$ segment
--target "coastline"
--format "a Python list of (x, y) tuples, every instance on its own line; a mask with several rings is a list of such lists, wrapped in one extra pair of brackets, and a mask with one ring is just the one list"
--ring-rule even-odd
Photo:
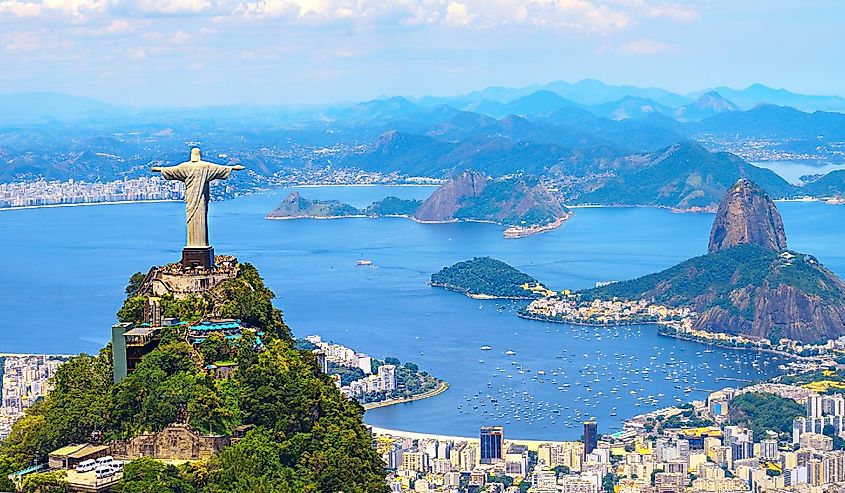
[(371, 218), (374, 216), (362, 215), (356, 215), (334, 216), (315, 216), (311, 215), (289, 216), (282, 217), (266, 215), (264, 219), (271, 220), (293, 220), (304, 219), (327, 220), (343, 219), (354, 218)]
[(89, 202), (69, 204), (51, 204), (27, 206), (0, 207), (0, 211), (22, 210), (52, 208), (75, 207), (89, 206), (110, 205), (136, 204), (139, 203), (155, 203), (178, 202), (183, 202), (183, 200), (171, 199), (151, 199), (149, 200), (136, 200), (114, 201)]
[(517, 312), (517, 317), (525, 319), (550, 323), (554, 323), (593, 327), (615, 327), (637, 325), (664, 325), (656, 321), (645, 321), (612, 323), (600, 323), (596, 322), (594, 323), (563, 320), (558, 320), (524, 314), (521, 311)]
[(393, 399), (385, 401), (362, 404), (362, 407), (367, 410), (390, 406), (398, 404), (406, 403), (434, 397), (446, 391), (449, 387), (448, 383), (441, 380), (436, 388), (424, 393), (400, 399)]
[(555, 230), (561, 226), (573, 215), (571, 214), (567, 214), (563, 217), (558, 218), (551, 223), (544, 225), (536, 225), (527, 227), (519, 226), (511, 226), (505, 229), (503, 236), (506, 239), (518, 239)]
[(509, 300), (532, 300), (537, 298), (535, 297), (502, 296), (493, 295), (482, 293), (471, 293), (467, 290), (459, 288), (455, 286), (443, 283), (428, 282), (431, 287), (438, 287), (453, 292), (461, 294), (473, 299), (484, 300), (506, 299)]

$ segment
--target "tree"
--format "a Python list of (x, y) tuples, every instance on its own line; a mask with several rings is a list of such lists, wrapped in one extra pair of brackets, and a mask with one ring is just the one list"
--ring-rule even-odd
[(139, 291), (146, 277), (146, 275), (141, 272), (136, 272), (130, 277), (129, 282), (125, 290), (127, 297), (134, 297)]
[(219, 332), (213, 332), (203, 341), (199, 345), (198, 349), (206, 364), (211, 364), (217, 362), (230, 360), (231, 356), (230, 349), (223, 334)]
[(845, 450), (845, 440), (838, 435), (834, 426), (828, 424), (823, 427), (823, 434), (832, 438), (833, 442), (833, 446), (834, 450)]
[(66, 479), (66, 473), (63, 471), (54, 471), (56, 472), (35, 473), (29, 474), (23, 477), (20, 490), (23, 493), (65, 493), (69, 492), (69, 485)]
[(571, 472), (570, 468), (567, 466), (563, 465), (559, 465), (553, 468), (557, 478), (561, 477), (561, 476), (570, 474)]
[(145, 457), (126, 463), (122, 480), (112, 489), (117, 493), (193, 493), (197, 490), (189, 481), (184, 478), (177, 467)]
[(616, 483), (616, 479), (612, 473), (606, 473), (602, 479), (602, 489), (608, 493), (614, 493), (614, 487)]

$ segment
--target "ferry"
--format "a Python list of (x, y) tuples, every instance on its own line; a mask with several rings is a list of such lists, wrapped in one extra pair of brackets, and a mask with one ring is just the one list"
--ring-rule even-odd
[(505, 350), (505, 355), (511, 356), (516, 355), (516, 352), (511, 350), (507, 350), (506, 352)]
[(480, 347), (480, 350), (484, 351), (488, 351), (492, 350), (492, 347), (488, 345), (484, 345)]
[(358, 260), (356, 263), (357, 266), (372, 266), (374, 265), (372, 260), (366, 259), (360, 259), (362, 260)]

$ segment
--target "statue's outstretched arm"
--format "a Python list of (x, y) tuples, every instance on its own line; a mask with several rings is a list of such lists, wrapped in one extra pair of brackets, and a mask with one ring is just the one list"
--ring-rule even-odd
[(241, 165), (234, 165), (236, 166), (232, 166), (232, 170), (236, 170), (235, 171), (246, 169), (245, 166)]
[(163, 168), (155, 166), (156, 167), (152, 167), (151, 170), (153, 172), (161, 172)]

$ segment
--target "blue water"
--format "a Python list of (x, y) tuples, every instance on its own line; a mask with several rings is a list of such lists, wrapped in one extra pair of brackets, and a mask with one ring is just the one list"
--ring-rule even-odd
[[(482, 224), (421, 225), (405, 219), (375, 219), (268, 221), (263, 218), (289, 191), (250, 196), (211, 205), (211, 239), (218, 253), (230, 253), (255, 264), (278, 296), (276, 301), (297, 337), (315, 333), (378, 357), (391, 356), (413, 361), (451, 384), (448, 392), (431, 399), (369, 411), (365, 421), (380, 426), (433, 433), (471, 435), (483, 424), (504, 424), (510, 437), (567, 439), (580, 436), (579, 420), (596, 415), (603, 431), (612, 430), (624, 418), (654, 407), (638, 399), (652, 396), (660, 406), (706, 396), (706, 391), (737, 383), (716, 378), (758, 379), (776, 372), (779, 361), (756, 353), (720, 350), (704, 354), (705, 346), (657, 336), (653, 327), (598, 329), (541, 323), (515, 318), (516, 304), (475, 300), (426, 286), (430, 274), (446, 265), (475, 256), (491, 255), (526, 271), (556, 289), (589, 287), (596, 281), (622, 279), (652, 272), (705, 252), (712, 214), (677, 214), (657, 209), (577, 209), (575, 216), (557, 231), (518, 240), (504, 240), (497, 226)], [(135, 271), (178, 259), (184, 239), (183, 206), (179, 202), (0, 211), (0, 312), (4, 329), (0, 332), (0, 352), (94, 352), (105, 344), (128, 277)], [(779, 203), (791, 248), (812, 254), (838, 274), (845, 275), (845, 207), (817, 203)], [(308, 198), (335, 198), (361, 206), (388, 195), (423, 198), (432, 190), (419, 187), (332, 187), (299, 190)], [(374, 260), (376, 268), (357, 267), (354, 262), (362, 257)], [(510, 358), (503, 353), (510, 349), (518, 353)]]
[(790, 183), (799, 184), (801, 176), (810, 175), (826, 174), (835, 171), (845, 169), (845, 165), (841, 163), (834, 164), (829, 162), (809, 160), (807, 161), (773, 161), (753, 162), (755, 166), (772, 170)]

